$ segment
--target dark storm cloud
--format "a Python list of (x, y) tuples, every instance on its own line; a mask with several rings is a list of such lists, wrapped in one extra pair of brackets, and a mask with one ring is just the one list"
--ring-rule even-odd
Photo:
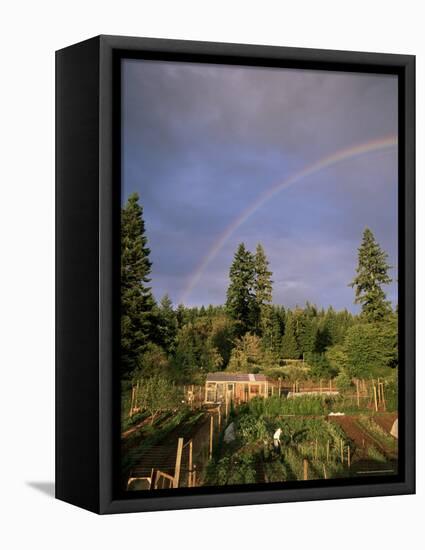
[[(265, 190), (300, 169), (335, 151), (397, 133), (397, 80), (391, 76), (203, 65), (129, 60), (123, 65), (123, 199), (134, 190), (141, 195), (153, 263), (152, 284), (156, 297), (168, 292), (174, 301), (178, 301), (192, 273), (226, 227)], [(371, 153), (337, 164), (307, 178), (280, 193), (258, 210), (232, 234), (219, 253), (209, 265), (187, 299), (189, 304), (222, 303), (225, 298), (228, 268), (238, 242), (245, 241), (252, 249), (260, 240), (265, 247), (274, 273), (274, 301), (291, 306), (309, 301), (322, 305), (352, 308), (352, 289), (347, 286), (353, 276), (361, 233), (366, 225), (370, 226), (395, 265), (397, 244), (397, 160), (394, 150)], [(396, 300), (395, 285), (388, 289), (392, 299)]]

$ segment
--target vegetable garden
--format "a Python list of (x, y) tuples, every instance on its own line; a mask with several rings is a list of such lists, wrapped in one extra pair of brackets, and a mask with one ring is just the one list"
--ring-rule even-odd
[[(380, 427), (370, 415), (334, 417), (327, 415), (332, 406), (328, 399), (317, 397), (302, 397), (292, 399), (273, 398), (265, 399), (255, 399), (241, 406), (235, 411), (231, 420), (235, 425), (236, 438), (227, 444), (221, 437), (207, 471), (206, 483), (213, 485), (292, 481), (307, 479), (322, 479), (348, 477), (370, 473), (387, 473), (395, 468), (397, 445), (397, 441)], [(279, 427), (282, 431), (279, 447), (275, 448), (273, 444), (273, 435)], [(361, 435), (352, 440), (346, 426), (353, 424)]]

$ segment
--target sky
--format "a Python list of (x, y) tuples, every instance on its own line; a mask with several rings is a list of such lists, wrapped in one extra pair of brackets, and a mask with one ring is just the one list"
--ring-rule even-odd
[[(308, 301), (322, 307), (359, 311), (350, 282), (355, 275), (357, 252), (364, 228), (369, 227), (388, 256), (391, 266), (397, 267), (397, 146), (368, 150), (354, 156), (348, 155), (287, 185), (288, 179), (330, 155), (376, 140), (397, 140), (397, 76), (292, 69), (266, 68), (138, 60), (123, 60), (122, 75), (122, 203), (133, 192), (138, 192), (143, 210), (152, 263), (151, 284), (156, 300), (167, 293), (175, 304), (195, 306), (225, 303), (229, 269), (238, 244), (242, 242), (253, 252), (258, 242), (263, 245), (273, 273), (273, 302), (288, 307), (302, 306)], [(393, 304), (397, 303), (397, 284), (384, 287)], [(256, 208), (259, 198), (283, 182), (276, 193)], [(241, 215), (250, 212), (240, 223)]]

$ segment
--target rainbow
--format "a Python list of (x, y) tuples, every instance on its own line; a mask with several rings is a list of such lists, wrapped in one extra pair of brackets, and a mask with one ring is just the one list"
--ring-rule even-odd
[(192, 290), (198, 283), (204, 271), (209, 264), (217, 255), (225, 243), (237, 228), (241, 226), (251, 215), (282, 190), (311, 175), (343, 161), (369, 153), (388, 149), (397, 146), (398, 140), (396, 135), (392, 135), (339, 150), (305, 167), (301, 170), (289, 176), (288, 178), (273, 185), (264, 192), (233, 221), (224, 230), (218, 237), (189, 278), (186, 286), (181, 296), (179, 303), (185, 303)]

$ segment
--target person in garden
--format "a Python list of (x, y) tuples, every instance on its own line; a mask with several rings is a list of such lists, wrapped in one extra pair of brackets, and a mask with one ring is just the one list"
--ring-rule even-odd
[(281, 444), (280, 440), (281, 432), (282, 434), (282, 429), (280, 428), (278, 428), (275, 432), (273, 436), (273, 447), (275, 451), (275, 452), (280, 453)]

